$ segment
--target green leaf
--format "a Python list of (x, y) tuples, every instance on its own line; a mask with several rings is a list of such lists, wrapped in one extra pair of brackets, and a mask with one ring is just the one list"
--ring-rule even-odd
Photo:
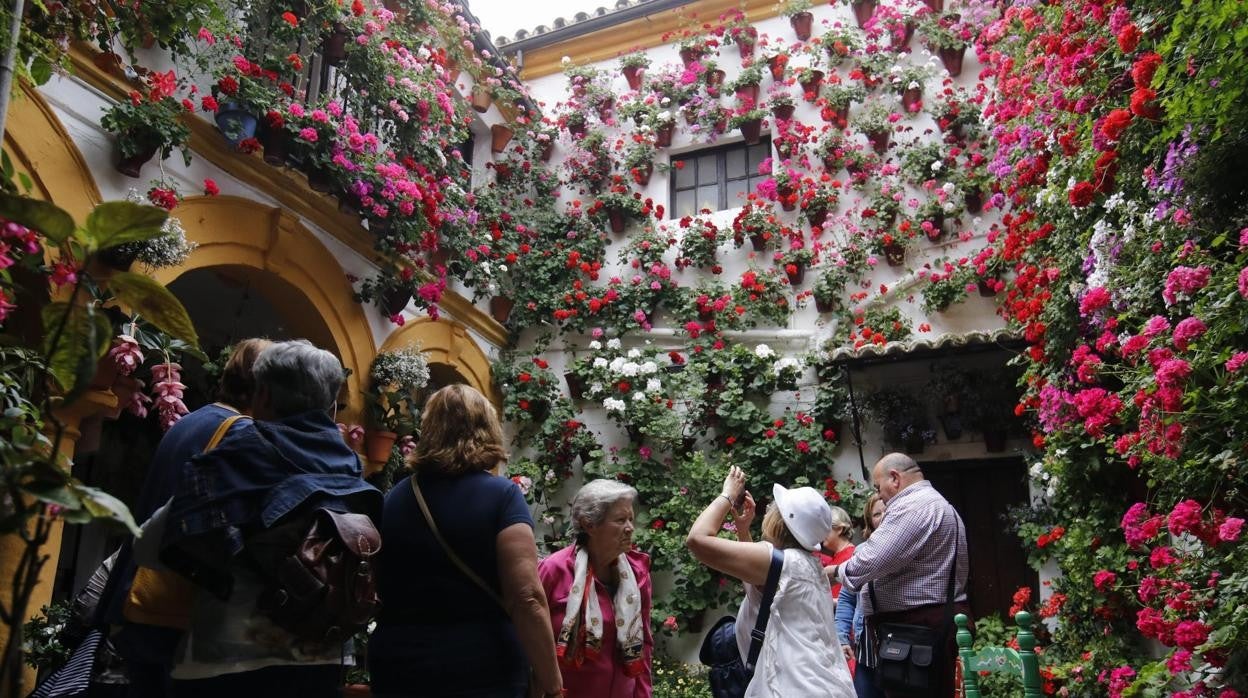
[(44, 56), (38, 56), (33, 61), (30, 68), (30, 75), (33, 82), (37, 85), (42, 85), (48, 82), (52, 75), (52, 65)]
[(122, 524), (127, 527), (132, 534), (139, 535), (140, 531), (134, 520), (132, 515), (127, 506), (119, 499), (99, 489), (83, 485), (76, 481), (72, 481), (69, 486), (70, 490), (78, 497), (86, 511), (94, 518), (114, 521)]
[(96, 249), (106, 249), (130, 242), (143, 241), (158, 237), (162, 234), (162, 227), (168, 216), (168, 212), (158, 207), (137, 204), (127, 201), (116, 201), (99, 204), (88, 216), (86, 223), (86, 233)]
[(76, 227), (72, 217), (62, 209), (50, 203), (18, 195), (0, 195), (0, 216), (24, 226), (38, 231), (50, 240), (58, 244), (64, 241), (72, 235)]
[(96, 363), (106, 350), (113, 329), (105, 316), (95, 313), (91, 306), (71, 305), (65, 302), (55, 302), (44, 307), (43, 314), (45, 341), (45, 352), (49, 357), (49, 371), (64, 392), (67, 401), (72, 400), (87, 387), (96, 370)]
[(198, 348), (198, 338), (194, 326), (182, 304), (167, 288), (150, 278), (143, 275), (129, 272), (120, 272), (113, 275), (107, 283), (119, 302), (129, 306), (132, 311), (140, 315), (169, 335), (194, 347)]

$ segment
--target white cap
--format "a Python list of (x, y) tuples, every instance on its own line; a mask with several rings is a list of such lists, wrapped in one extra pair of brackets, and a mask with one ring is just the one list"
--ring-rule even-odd
[(833, 529), (834, 523), (832, 512), (824, 497), (812, 487), (801, 487), (790, 490), (776, 483), (773, 487), (773, 498), (787, 528), (804, 548), (811, 551), (819, 550), (821, 543)]

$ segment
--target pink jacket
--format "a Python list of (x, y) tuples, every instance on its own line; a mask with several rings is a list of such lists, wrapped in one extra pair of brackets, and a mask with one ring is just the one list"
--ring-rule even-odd
[[(568, 698), (650, 698), (652, 694), (651, 672), (653, 645), (650, 622), (652, 585), (649, 570), (649, 557), (634, 548), (627, 556), (636, 577), (642, 598), (642, 619), (644, 630), (643, 654), (645, 671), (637, 677), (624, 676), (621, 659), (616, 648), (615, 632), (604, 632), (602, 652), (596, 657), (587, 659), (583, 665), (576, 667), (560, 664)], [(574, 578), (574, 547), (570, 546), (554, 553), (539, 564), (539, 573), (550, 607), (553, 630), (557, 636), (564, 620), (568, 594)], [(602, 581), (595, 581), (605, 627), (614, 629), (614, 610), (611, 597)]]

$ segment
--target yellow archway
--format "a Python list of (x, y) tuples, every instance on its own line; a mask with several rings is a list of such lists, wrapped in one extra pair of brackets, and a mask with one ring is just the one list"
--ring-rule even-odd
[(429, 361), (450, 366), (466, 379), (467, 383), (481, 392), (497, 405), (500, 401), (493, 385), (490, 360), (469, 334), (466, 327), (458, 323), (444, 319), (434, 319), (426, 317), (407, 322), (402, 328), (395, 331), (386, 339), (379, 351), (390, 351), (419, 342)]
[(165, 285), (192, 270), (214, 267), (245, 267), (270, 273), (305, 296), (328, 330), (339, 356), (352, 373), (348, 380), (348, 398), (346, 420), (356, 419), (362, 414), (364, 381), (376, 349), (371, 329), (362, 306), (354, 300), (351, 286), (337, 260), (297, 218), (284, 210), (239, 197), (217, 196), (187, 198), (174, 210), (190, 239), (199, 245), (183, 266), (159, 270), (153, 276)]

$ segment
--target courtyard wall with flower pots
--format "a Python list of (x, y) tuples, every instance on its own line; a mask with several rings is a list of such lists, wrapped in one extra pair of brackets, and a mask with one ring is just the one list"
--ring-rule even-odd
[[(494, 371), (519, 453), (509, 468), (537, 508), (540, 538), (553, 548), (566, 538), (563, 502), (582, 477), (619, 477), (642, 492), (640, 547), (651, 552), (667, 588), (655, 610), (657, 629), (674, 638), (669, 651), (686, 655), (706, 614), (733, 598), (735, 586), (695, 564), (683, 549), (683, 535), (731, 461), (746, 467), (755, 493), (772, 481), (811, 483), (855, 512), (867, 493), (862, 468), (889, 450), (929, 451), (924, 458), (982, 458), (986, 430), (993, 450), (1025, 446), (1010, 418), (1017, 398), (999, 359), (956, 361), (944, 372), (923, 361), (854, 370), (862, 456), (855, 437), (843, 361), (865, 348), (980, 332), (987, 338), (1002, 327), (993, 295), (1003, 284), (1003, 269), (989, 253), (999, 219), (980, 156), (987, 133), (974, 106), (984, 98), (973, 55), (955, 78), (919, 32), (905, 42), (907, 20), (917, 26), (929, 15), (928, 41), (937, 41), (942, 15), (921, 4), (884, 5), (861, 29), (850, 4), (810, 7), (812, 36), (800, 41), (788, 16), (701, 15), (645, 47), (596, 63), (578, 61), (573, 40), (559, 72), (524, 79), (542, 110), (543, 149), (508, 148), (492, 155), (493, 195), (555, 210), (560, 240), (553, 252), (512, 236), (521, 213), (499, 218), (498, 251), (471, 257), (489, 271), (471, 279), (478, 293), (508, 296), (517, 349), (503, 354)], [(720, 210), (672, 217), (670, 194), (681, 157), (707, 147), (745, 141), (768, 144), (757, 187)], [(985, 384), (1006, 386), (991, 408), (972, 413)], [(973, 5), (967, 21), (984, 22), (993, 12), (985, 5)], [(953, 414), (967, 422), (942, 429), (941, 418)]]

